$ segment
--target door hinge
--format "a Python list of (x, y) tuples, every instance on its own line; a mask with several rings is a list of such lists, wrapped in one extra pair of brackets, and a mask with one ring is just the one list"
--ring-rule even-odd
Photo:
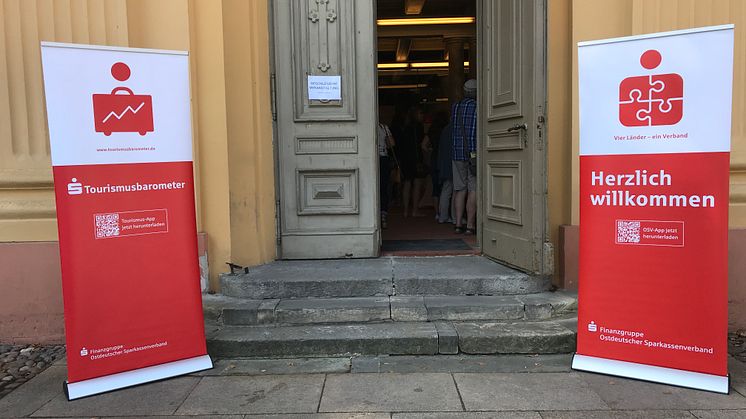
[(282, 240), (281, 229), (281, 215), (280, 209), (281, 211), (281, 205), (280, 200), (276, 200), (276, 242), (278, 246), (280, 245)]
[(277, 105), (276, 100), (277, 102), (276, 93), (276, 75), (273, 73), (271, 73), (270, 78), (270, 84), (271, 104), (272, 120), (277, 122)]

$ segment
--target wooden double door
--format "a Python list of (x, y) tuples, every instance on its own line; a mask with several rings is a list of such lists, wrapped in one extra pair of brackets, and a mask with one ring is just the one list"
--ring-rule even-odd
[[(273, 0), (273, 80), (278, 178), (279, 254), (284, 259), (375, 257), (379, 254), (380, 240), (376, 136), (377, 96), (375, 2), (336, 0)], [(547, 273), (551, 254), (546, 243), (546, 142), (544, 126), (545, 92), (545, 1), (479, 0), (477, 17), (479, 130), (478, 135), (479, 242), (485, 255), (529, 272)], [(338, 89), (339, 99), (317, 99), (313, 90), (309, 93), (309, 81), (329, 80), (333, 90)]]

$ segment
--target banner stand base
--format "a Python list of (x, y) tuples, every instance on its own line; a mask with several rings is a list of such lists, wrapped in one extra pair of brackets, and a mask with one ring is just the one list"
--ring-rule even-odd
[(572, 369), (641, 380), (695, 389), (703, 390), (725, 394), (729, 393), (730, 376), (721, 376), (674, 369), (634, 363), (576, 354), (574, 354), (572, 364)]
[(196, 357), (114, 374), (73, 383), (64, 382), (64, 391), (69, 401), (89, 396), (146, 383), (191, 373), (213, 368), (212, 359), (207, 355)]

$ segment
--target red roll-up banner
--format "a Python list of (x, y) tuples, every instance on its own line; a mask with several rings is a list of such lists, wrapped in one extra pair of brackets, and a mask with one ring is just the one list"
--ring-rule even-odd
[(206, 350), (198, 263), (193, 176), (188, 62), (185, 52), (148, 50), (42, 42), (42, 61), (56, 200), (64, 300), (68, 374), (66, 389), (69, 400), (213, 367)]
[(729, 387), (727, 367), (727, 317), (729, 169), (733, 52), (733, 25), (712, 27), (579, 43), (580, 154), (580, 256), (578, 346), (572, 368), (725, 393)]

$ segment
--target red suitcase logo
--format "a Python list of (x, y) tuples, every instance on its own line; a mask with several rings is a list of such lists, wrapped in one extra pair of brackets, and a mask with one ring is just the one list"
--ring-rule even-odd
[[(95, 130), (108, 136), (115, 132), (136, 132), (144, 136), (148, 132), (154, 132), (152, 101), (152, 95), (135, 95), (132, 90), (126, 87), (116, 87), (108, 94), (93, 94), (93, 103)], [(130, 69), (126, 64), (119, 62), (113, 65), (111, 71), (113, 77), (120, 81), (126, 81), (130, 75)]]

